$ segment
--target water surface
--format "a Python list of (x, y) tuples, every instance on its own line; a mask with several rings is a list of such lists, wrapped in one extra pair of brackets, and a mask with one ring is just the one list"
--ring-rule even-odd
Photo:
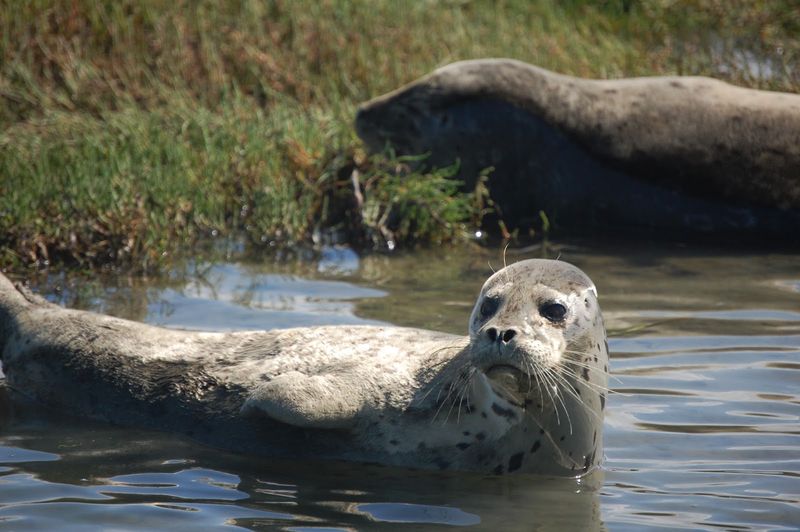
[[(582, 480), (419, 472), (348, 464), (282, 462), (218, 452), (173, 435), (95, 424), (8, 402), (7, 394), (0, 392), (0, 528), (19, 530), (182, 529), (248, 528), (296, 530), (426, 530), (459, 527), (500, 530), (628, 530), (661, 529), (795, 530), (800, 522), (800, 254), (661, 247), (567, 244), (507, 253), (508, 262), (536, 256), (559, 257), (583, 268), (596, 282), (610, 335), (612, 380), (606, 419), (604, 468)], [(258, 258), (224, 263), (190, 263), (161, 278), (144, 279), (118, 276), (97, 279), (52, 275), (36, 288), (58, 303), (171, 327), (216, 330), (261, 329), (322, 324), (389, 323), (464, 334), (471, 306), (483, 280), (504, 262), (501, 252), (493, 250), (440, 250), (393, 256), (358, 257), (346, 250), (328, 249), (319, 260), (281, 264)]]

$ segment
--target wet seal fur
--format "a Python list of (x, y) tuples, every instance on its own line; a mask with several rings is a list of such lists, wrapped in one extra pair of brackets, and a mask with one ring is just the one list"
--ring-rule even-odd
[(315, 327), (261, 332), (212, 333), (171, 330), (83, 311), (65, 309), (49, 303), (0, 276), (0, 353), (7, 385), (18, 394), (65, 413), (111, 422), (183, 433), (203, 443), (235, 451), (283, 457), (345, 460), (417, 468), (473, 471), (498, 474), (519, 472), (572, 476), (588, 472), (600, 462), (608, 364), (606, 335), (593, 283), (582, 271), (564, 262), (526, 259), (496, 272), (485, 282), (470, 318), (468, 337), (400, 327), (350, 326)]
[(357, 132), (372, 151), (381, 151), (388, 143), (400, 154), (430, 154), (429, 165), (442, 167), (460, 161), (459, 177), (471, 188), (483, 168), (494, 167), (487, 184), (505, 222), (520, 227), (536, 225), (543, 209), (560, 231), (595, 232), (613, 229), (649, 230), (658, 235), (730, 234), (737, 239), (747, 235), (797, 240), (800, 223), (800, 95), (740, 88), (708, 77), (650, 77), (610, 80), (591, 80), (562, 75), (518, 61), (503, 59), (457, 61), (405, 86), (361, 105), (355, 121)]

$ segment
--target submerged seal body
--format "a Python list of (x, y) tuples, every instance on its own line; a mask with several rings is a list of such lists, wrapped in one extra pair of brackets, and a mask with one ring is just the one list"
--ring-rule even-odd
[(559, 230), (593, 232), (612, 229), (657, 230), (659, 235), (712, 233), (797, 239), (800, 222), (800, 95), (741, 88), (707, 77), (651, 77), (596, 81), (558, 74), (516, 60), (491, 59), (452, 63), (400, 89), (362, 104), (355, 121), (358, 134), (372, 150), (382, 150), (388, 143), (400, 154), (430, 154), (427, 164), (444, 167), (460, 161), (459, 175), (470, 187), (483, 169), (493, 168), (487, 185), (505, 223), (520, 227), (536, 225), (542, 209)]
[(486, 281), (469, 320), (469, 337), (398, 327), (352, 326), (314, 327), (261, 332), (211, 333), (170, 330), (92, 313), (60, 308), (16, 287), (0, 274), (0, 353), (7, 385), (22, 396), (67, 413), (115, 423), (181, 432), (209, 445), (236, 451), (286, 457), (348, 460), (417, 468), (448, 469), (496, 473), (524, 472), (575, 476), (589, 471), (602, 458), (602, 424), (607, 386), (608, 354), (604, 327), (592, 280), (574, 266), (557, 261), (527, 260), (503, 268)]

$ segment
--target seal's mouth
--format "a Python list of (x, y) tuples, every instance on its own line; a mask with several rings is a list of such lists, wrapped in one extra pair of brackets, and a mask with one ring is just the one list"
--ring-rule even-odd
[(530, 379), (528, 374), (513, 366), (505, 364), (499, 364), (488, 367), (485, 371), (493, 390), (500, 396), (510, 403), (520, 407), (525, 404), (525, 400), (524, 395), (530, 392)]

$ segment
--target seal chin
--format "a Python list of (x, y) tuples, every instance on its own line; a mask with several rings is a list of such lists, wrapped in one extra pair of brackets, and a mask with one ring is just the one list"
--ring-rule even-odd
[(494, 392), (514, 406), (522, 408), (525, 403), (525, 395), (530, 392), (531, 384), (529, 375), (518, 368), (507, 364), (498, 364), (489, 367), (484, 371)]

